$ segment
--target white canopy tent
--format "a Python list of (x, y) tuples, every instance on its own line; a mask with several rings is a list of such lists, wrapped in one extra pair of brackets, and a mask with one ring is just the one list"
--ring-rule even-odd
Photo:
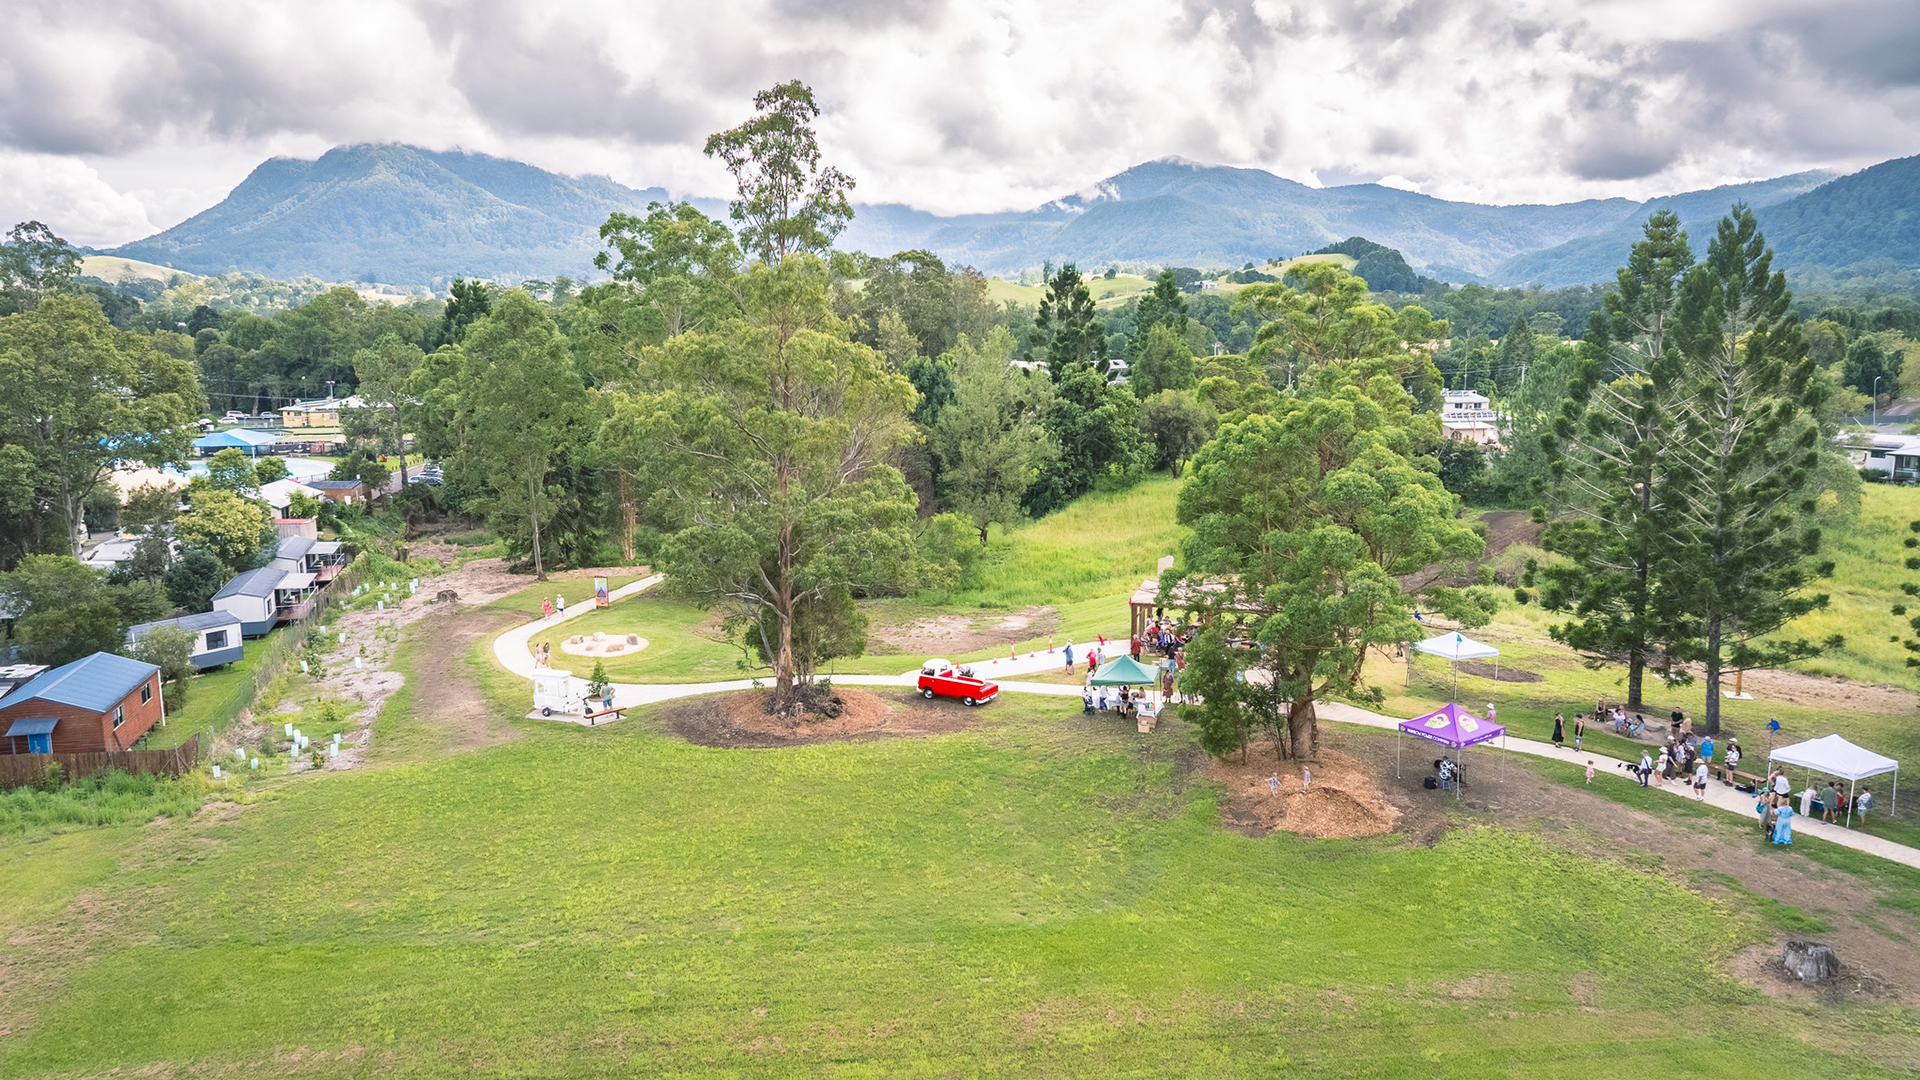
[(1891, 772), (1894, 776), (1889, 812), (1897, 808), (1897, 761), (1856, 745), (1835, 733), (1822, 738), (1800, 742), (1772, 750), (1769, 756), (1773, 762), (1796, 765), (1804, 769), (1840, 778), (1849, 781), (1848, 822), (1850, 827), (1854, 804), (1853, 789), (1860, 780)]
[(1498, 649), (1465, 637), (1456, 631), (1427, 639), (1413, 645), (1413, 651), (1448, 658), (1453, 676), (1453, 698), (1457, 700), (1457, 662), (1464, 659), (1494, 658), (1495, 680), (1498, 681)]

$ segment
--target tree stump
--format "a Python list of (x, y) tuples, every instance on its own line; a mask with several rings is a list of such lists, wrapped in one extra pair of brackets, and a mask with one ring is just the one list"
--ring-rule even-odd
[(456, 590), (448, 589), (444, 589), (439, 591), (436, 597), (436, 602), (442, 603), (453, 602), (457, 602), (458, 598), (458, 594)]
[(1831, 947), (1820, 943), (1800, 941), (1788, 941), (1784, 947), (1783, 968), (1802, 982), (1821, 982), (1829, 980), (1838, 975), (1840, 964), (1837, 955)]

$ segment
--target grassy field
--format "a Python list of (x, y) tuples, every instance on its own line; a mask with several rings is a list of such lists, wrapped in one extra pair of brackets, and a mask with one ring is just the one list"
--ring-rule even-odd
[(244, 641), (242, 659), (188, 679), (186, 702), (180, 711), (167, 717), (167, 727), (156, 729), (148, 735), (148, 746), (158, 748), (177, 746), (197, 732), (219, 733), (233, 717), (236, 694), (242, 693), (254, 678), (254, 665), (268, 641), (264, 638)]
[(1895, 1076), (1869, 1060), (1899, 1046), (1901, 1013), (1781, 1006), (1715, 973), (1718, 960), (1763, 935), (1758, 918), (1661, 876), (1569, 854), (1510, 830), (1468, 827), (1434, 846), (1243, 837), (1220, 827), (1211, 787), (1170, 785), (1178, 724), (1147, 754), (1137, 738), (1053, 704), (1005, 701), (962, 735), (768, 751), (720, 751), (689, 746), (637, 722), (591, 731), (533, 726), (518, 742), (450, 758), (297, 782), (243, 813), (0, 845), (1, 928), (44, 926), (85, 895), (89, 932), (71, 945), (47, 934), (14, 939), (8, 1022), (0, 1066), (5, 1076), (272, 1069), (277, 1075), (610, 1074), (900, 1075), (1021, 1074), (1427, 1076), (1748, 1075), (1753, 1060), (1805, 1075)]
[[(1159, 557), (1174, 553), (1178, 538), (1172, 519), (1178, 480), (1158, 475), (1124, 491), (1089, 495), (1061, 512), (1010, 531), (993, 531), (976, 586), (964, 590), (866, 602), (861, 607), (876, 627), (959, 613), (985, 625), (1023, 609), (1048, 606), (1056, 644), (1091, 641), (1095, 633), (1124, 637), (1128, 624), (1127, 600), (1143, 579), (1153, 576)], [(606, 660), (607, 672), (618, 682), (675, 682), (735, 679), (757, 674), (739, 668), (740, 650), (720, 637), (717, 617), (687, 603), (645, 595), (619, 602), (607, 610), (567, 622), (566, 633), (639, 634), (650, 642), (644, 651)], [(832, 663), (832, 673), (895, 674), (918, 665), (925, 656), (894, 651), (871, 635), (868, 655)], [(951, 659), (970, 660), (1005, 654), (1008, 642), (964, 651)], [(592, 661), (561, 655), (556, 646), (556, 663), (586, 674)], [(1045, 633), (1013, 642), (1022, 652), (1046, 646)]]
[(1905, 664), (1909, 653), (1893, 638), (1909, 630), (1906, 620), (1892, 615), (1889, 607), (1904, 600), (1920, 611), (1920, 604), (1899, 592), (1902, 582), (1920, 581), (1920, 572), (1906, 571), (1902, 563), (1910, 553), (1901, 543), (1911, 535), (1907, 523), (1920, 519), (1920, 488), (1871, 483), (1864, 488), (1860, 514), (1856, 519), (1823, 531), (1823, 557), (1834, 559), (1835, 573), (1817, 588), (1831, 597), (1829, 609), (1802, 618), (1787, 631), (1793, 636), (1819, 640), (1836, 633), (1847, 639), (1845, 648), (1799, 665), (1800, 670), (1872, 683), (1885, 683), (1920, 690), (1920, 678)]
[[(1152, 279), (1132, 274), (1119, 274), (1110, 280), (1095, 274), (1085, 279), (1089, 292), (1098, 307), (1116, 307), (1124, 305), (1128, 299), (1151, 291), (1154, 283)], [(989, 278), (987, 282), (988, 298), (996, 304), (1012, 301), (1030, 307), (1036, 307), (1045, 295), (1045, 287), (1040, 285), (1024, 285), (1017, 282), (999, 278)], [(1082, 273), (1094, 273), (1088, 269)]]

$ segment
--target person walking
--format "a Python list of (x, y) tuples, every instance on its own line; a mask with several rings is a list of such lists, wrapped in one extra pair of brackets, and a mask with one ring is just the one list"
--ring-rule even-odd
[(1067, 640), (1064, 650), (1065, 669), (1070, 675), (1074, 670), (1074, 645), (1072, 639)]
[(1705, 761), (1701, 760), (1696, 764), (1693, 777), (1693, 785), (1697, 801), (1704, 801), (1709, 772), (1709, 768)]
[(1585, 773), (1585, 781), (1587, 785), (1591, 785), (1595, 775), (1595, 769), (1593, 760), (1589, 759), (1586, 766)]
[(1648, 779), (1653, 770), (1653, 764), (1647, 750), (1643, 750), (1637, 770), (1640, 786), (1644, 788), (1648, 786)]
[(555, 607), (559, 617), (564, 618), (565, 614), (566, 602), (563, 594), (557, 593), (555, 599)]
[(1563, 748), (1564, 738), (1564, 720), (1561, 713), (1555, 712), (1552, 733), (1552, 742), (1556, 748)]
[(1654, 787), (1663, 787), (1666, 776), (1671, 764), (1669, 749), (1663, 745), (1655, 765), (1654, 776)]
[(1586, 726), (1586, 718), (1582, 715), (1577, 715), (1574, 728), (1574, 747), (1576, 751), (1581, 750)]

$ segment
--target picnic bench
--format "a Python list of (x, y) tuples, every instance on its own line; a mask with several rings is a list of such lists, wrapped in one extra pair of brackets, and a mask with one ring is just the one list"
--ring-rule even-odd
[(1722, 779), (1729, 784), (1736, 784), (1744, 782), (1758, 792), (1766, 778), (1730, 767), (1723, 764), (1718, 766)]
[(625, 707), (614, 706), (595, 710), (588, 708), (584, 713), (584, 718), (590, 726), (595, 726), (598, 719), (610, 716), (617, 720), (623, 719)]

